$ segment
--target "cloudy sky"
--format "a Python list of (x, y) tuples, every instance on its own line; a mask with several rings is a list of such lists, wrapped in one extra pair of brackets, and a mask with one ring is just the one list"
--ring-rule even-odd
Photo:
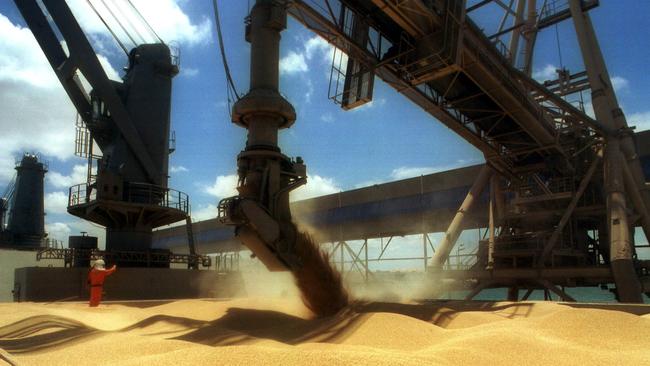
[[(295, 106), (299, 118), (293, 128), (283, 131), (279, 143), (288, 156), (302, 156), (308, 165), (309, 184), (294, 193), (293, 200), (483, 162), (481, 154), (431, 117), (380, 81), (375, 82), (374, 102), (356, 110), (344, 112), (327, 97), (333, 49), (290, 18), (287, 31), (283, 33), (281, 57), (281, 91)], [(195, 219), (214, 217), (216, 204), (220, 198), (234, 194), (236, 156), (245, 144), (245, 131), (230, 122), (224, 74), (220, 59), (210, 1), (166, 0), (131, 0), (165, 42), (176, 42), (181, 48), (181, 74), (174, 79), (172, 123), (177, 139), (177, 149), (171, 157), (171, 187), (190, 194)], [(67, 187), (85, 181), (85, 160), (74, 156), (75, 111), (12, 1), (0, 1), (0, 8), (0, 183), (0, 189), (6, 186), (14, 174), (14, 162), (25, 151), (41, 153), (49, 163), (46, 185), (46, 223), (51, 236), (60, 239), (83, 230), (103, 237), (102, 229), (66, 214)], [(646, 72), (650, 51), (647, 32), (650, 27), (650, 1), (603, 1), (592, 15), (619, 98), (630, 122), (640, 129), (650, 129), (650, 73)], [(534, 75), (539, 80), (553, 79), (555, 68), (562, 65), (577, 73), (582, 68), (570, 21), (542, 33), (538, 41)], [(249, 46), (245, 41), (243, 20), (248, 12), (247, 1), (220, 1), (225, 46), (235, 82), (240, 93), (247, 91)], [(93, 45), (110, 78), (118, 79), (126, 58), (84, 0), (68, 0), (70, 5)], [(477, 22), (488, 31), (497, 25), (488, 13)], [(121, 0), (115, 0), (122, 15), (138, 23)], [(100, 2), (95, 0), (99, 12), (110, 18)], [(146, 30), (139, 28), (144, 39), (153, 40)], [(562, 51), (558, 52), (558, 38)]]

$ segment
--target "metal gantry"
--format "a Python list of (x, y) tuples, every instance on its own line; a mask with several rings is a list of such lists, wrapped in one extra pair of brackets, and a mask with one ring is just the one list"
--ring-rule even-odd
[[(487, 287), (508, 287), (514, 300), (519, 289), (543, 289), (571, 299), (559, 286), (591, 286), (615, 282), (617, 299), (626, 302), (642, 302), (642, 292), (649, 292), (646, 262), (637, 260), (631, 236), (635, 227), (640, 226), (650, 238), (649, 196), (631, 131), (619, 106), (588, 12), (599, 5), (598, 1), (575, 0), (561, 1), (512, 0), (508, 1), (410, 0), (294, 0), (287, 3), (289, 14), (348, 56), (347, 63), (341, 61), (333, 67), (336, 87), (334, 97), (346, 110), (372, 100), (372, 86), (367, 75), (374, 74), (483, 152), (487, 163), (451, 223), (428, 269), (439, 277), (475, 284), (470, 297)], [(557, 69), (557, 80), (540, 82), (532, 78), (536, 42), (539, 34), (563, 21), (572, 21), (583, 60), (584, 70)], [(488, 237), (480, 242), (477, 263), (469, 270), (447, 270), (443, 268), (463, 226), (464, 217), (484, 190), (490, 193)], [(483, 29), (476, 22), (485, 11), (500, 15), (496, 29)], [(594, 117), (585, 112), (585, 95), (594, 107)]]

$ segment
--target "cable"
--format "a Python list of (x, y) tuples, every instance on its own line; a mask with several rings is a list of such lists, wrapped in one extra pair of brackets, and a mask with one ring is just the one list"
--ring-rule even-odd
[(132, 3), (131, 0), (126, 0), (131, 7), (136, 13), (147, 27), (149, 31), (160, 43), (165, 44), (165, 43), (158, 35), (138, 10)]
[(100, 0), (101, 2), (111, 15), (116, 21), (122, 30), (127, 36), (131, 41), (133, 43), (134, 47), (138, 47), (138, 43), (136, 42), (135, 41), (131, 35), (126, 29), (118, 17), (116, 17), (112, 10), (107, 5), (104, 0)]
[(237, 99), (238, 100), (240, 99), (239, 95), (236, 89), (235, 85), (231, 76), (230, 70), (228, 65), (224, 47), (224, 43), (223, 41), (221, 28), (218, 7), (217, 0), (213, 0), (213, 5), (215, 16), (215, 20), (217, 32), (219, 43), (220, 51), (224, 68), (229, 86)]
[(90, 0), (86, 0), (86, 1), (95, 13), (99, 18), (113, 37), (114, 39), (119, 45), (127, 56), (128, 58), (129, 54), (129, 53), (127, 49), (124, 45), (116, 35), (104, 19), (97, 10)]
[(6, 198), (9, 202), (13, 196), (15, 189), (16, 175), (15, 173), (9, 182), (3, 194), (0, 198)]
[(127, 24), (136, 34), (140, 39), (142, 42), (140, 43), (147, 43), (147, 41), (137, 29), (137, 28), (129, 18), (126, 12), (122, 8), (119, 4), (119, 1), (113, 0), (112, 0), (112, 4), (113, 3), (116, 10), (125, 20)]
[(556, 39), (558, 51), (560, 65), (560, 69), (563, 69), (564, 67), (562, 57), (560, 42), (558, 26), (557, 22), (555, 25), (556, 37)]

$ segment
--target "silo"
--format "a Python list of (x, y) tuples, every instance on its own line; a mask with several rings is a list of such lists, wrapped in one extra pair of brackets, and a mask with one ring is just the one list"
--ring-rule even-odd
[(40, 161), (36, 155), (30, 154), (25, 154), (22, 159), (16, 166), (17, 173), (16, 177), (15, 188), (8, 220), (8, 225), (7, 229), (13, 237), (13, 241), (12, 245), (18, 247), (39, 247), (43, 245), (45, 235), (44, 224), (44, 176), (47, 170), (46, 166)]

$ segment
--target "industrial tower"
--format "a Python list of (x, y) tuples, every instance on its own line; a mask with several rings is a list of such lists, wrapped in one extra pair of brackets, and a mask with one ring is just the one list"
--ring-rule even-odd
[(16, 178), (10, 184), (0, 201), (0, 247), (5, 246), (20, 249), (34, 249), (44, 247), (46, 243), (46, 237), (44, 221), (44, 177), (47, 170), (47, 164), (39, 160), (38, 156), (34, 154), (24, 154), (21, 160), (16, 163)]

